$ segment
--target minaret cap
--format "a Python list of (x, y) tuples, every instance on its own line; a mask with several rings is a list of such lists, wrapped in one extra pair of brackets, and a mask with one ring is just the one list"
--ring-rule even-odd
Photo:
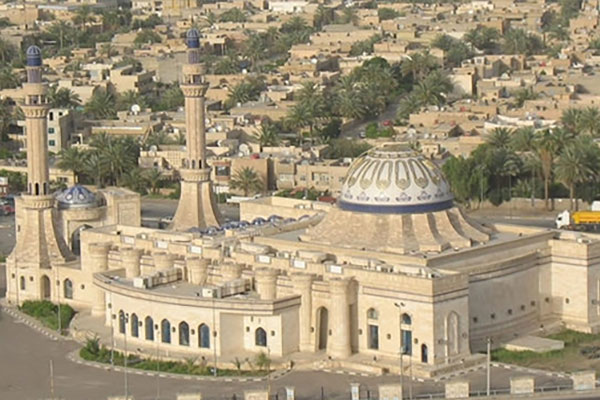
[(191, 29), (187, 32), (186, 39), (186, 43), (189, 49), (196, 48), (194, 49), (200, 48), (200, 35), (197, 29)]
[(38, 46), (32, 45), (27, 49), (26, 54), (26, 65), (30, 67), (38, 67), (42, 65), (42, 52), (40, 48)]

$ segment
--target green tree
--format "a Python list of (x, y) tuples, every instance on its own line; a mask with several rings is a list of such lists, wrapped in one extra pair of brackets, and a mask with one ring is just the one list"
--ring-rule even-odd
[(426, 76), (433, 70), (440, 66), (436, 58), (428, 52), (420, 52), (418, 53), (414, 53), (408, 56), (402, 61), (401, 68), (402, 74), (405, 76), (412, 76), (413, 82), (417, 82), (420, 79)]
[(116, 117), (116, 98), (112, 91), (99, 87), (94, 90), (94, 91), (91, 97), (85, 105), (84, 108), (84, 112), (88, 117), (96, 119), (108, 119)]
[(528, 55), (539, 54), (545, 49), (541, 38), (537, 34), (528, 33), (522, 29), (519, 28), (515, 29), (509, 29), (505, 34), (503, 38), (502, 49), (505, 54), (524, 54)]
[(0, 89), (10, 89), (17, 88), (21, 83), (21, 79), (14, 71), (11, 67), (0, 67)]
[(510, 129), (504, 128), (495, 128), (488, 136), (486, 139), (486, 143), (488, 143), (492, 148), (505, 150), (509, 149), (511, 142), (511, 137), (513, 133)]
[(378, 9), (378, 17), (380, 22), (382, 21), (394, 19), (402, 15), (401, 14), (401, 13), (391, 8), (383, 7)]
[(493, 50), (497, 48), (499, 44), (500, 33), (497, 29), (484, 26), (479, 26), (468, 31), (465, 35), (464, 40), (469, 43), (474, 47), (480, 50), (488, 52)]
[(84, 5), (79, 7), (75, 13), (72, 19), (73, 23), (80, 26), (81, 31), (85, 31), (85, 26), (90, 23), (95, 22), (95, 18), (89, 5)]
[(539, 98), (539, 94), (538, 93), (534, 91), (533, 87), (527, 87), (529, 88), (524, 88), (516, 91), (514, 94), (516, 107), (522, 107), (526, 101), (531, 100), (535, 100)]
[(229, 184), (232, 189), (241, 190), (246, 198), (250, 193), (256, 193), (260, 192), (263, 188), (263, 184), (261, 179), (253, 168), (249, 167), (245, 167), (237, 170), (230, 179)]
[(48, 100), (52, 107), (59, 108), (73, 108), (77, 107), (81, 105), (81, 101), (79, 95), (67, 88), (58, 88), (55, 86), (51, 86), (47, 94)]
[(0, 64), (5, 65), (12, 62), (18, 55), (18, 51), (16, 47), (5, 39), (0, 38)]
[(593, 137), (598, 137), (600, 134), (600, 110), (596, 107), (590, 106), (580, 111), (580, 117), (577, 126), (577, 133), (581, 133), (588, 134)]
[(569, 190), (570, 206), (571, 210), (576, 209), (575, 195), (576, 185), (587, 181), (590, 177), (596, 173), (592, 167), (593, 166), (588, 165), (583, 148), (576, 143), (572, 143), (564, 148), (558, 157), (556, 164), (556, 176)]
[(448, 35), (443, 34), (437, 36), (432, 42), (432, 46), (444, 50), (446, 60), (449, 66), (454, 67), (460, 66), (463, 60), (473, 57), (473, 55), (468, 45), (461, 40), (456, 39)]
[(135, 36), (134, 43), (137, 45), (161, 43), (162, 39), (160, 35), (154, 31), (150, 29), (144, 29)]
[(152, 168), (145, 171), (144, 176), (144, 181), (150, 186), (152, 194), (157, 194), (162, 183), (164, 179), (162, 172), (156, 168)]
[(261, 147), (268, 147), (275, 146), (280, 143), (279, 136), (276, 128), (274, 124), (267, 122), (263, 122), (257, 135), (258, 141)]
[(219, 22), (232, 22), (239, 23), (246, 22), (247, 18), (245, 12), (238, 8), (232, 8), (222, 13), (219, 17)]
[(76, 147), (71, 147), (62, 150), (59, 154), (59, 159), (57, 165), (60, 169), (73, 171), (74, 175), (75, 173), (76, 182), (81, 182), (81, 177), (86, 171), (86, 160), (87, 154)]

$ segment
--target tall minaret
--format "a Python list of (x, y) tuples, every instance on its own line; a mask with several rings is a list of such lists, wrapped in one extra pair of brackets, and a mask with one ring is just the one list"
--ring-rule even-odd
[[(47, 116), (49, 108), (46, 97), (47, 85), (42, 82), (42, 55), (39, 47), (33, 45), (27, 49), (27, 83), (23, 84), (24, 103), (21, 107), (25, 115), (27, 151), (27, 191), (16, 200), (16, 245), (7, 260), (8, 299), (21, 303), (24, 299), (55, 298), (51, 285), (41, 285), (42, 280), (53, 282), (53, 275), (50, 270), (55, 265), (63, 264), (67, 261), (74, 259), (63, 238), (57, 234), (56, 222), (55, 197), (50, 193), (49, 182)], [(17, 282), (22, 277), (26, 278), (27, 289), (21, 289), (22, 293), (18, 293)], [(37, 283), (31, 285), (32, 280)]]
[(205, 68), (200, 62), (200, 44), (199, 33), (195, 28), (188, 31), (186, 40), (188, 60), (187, 64), (183, 65), (183, 79), (180, 85), (185, 97), (186, 135), (186, 154), (183, 167), (180, 171), (181, 177), (181, 194), (177, 211), (174, 217), (172, 228), (178, 230), (185, 230), (195, 227), (203, 228), (220, 225), (221, 218), (215, 201), (210, 178), (210, 169), (206, 160), (205, 105), (205, 96), (208, 86), (204, 81)]

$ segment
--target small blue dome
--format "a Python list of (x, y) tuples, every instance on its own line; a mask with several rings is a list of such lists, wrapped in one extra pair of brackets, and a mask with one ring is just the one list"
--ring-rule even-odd
[(197, 49), (200, 48), (200, 35), (198, 30), (196, 29), (191, 29), (187, 32), (186, 39), (186, 43), (188, 47), (189, 48), (193, 48)]
[(32, 45), (26, 51), (26, 62), (27, 66), (33, 67), (37, 67), (42, 65), (42, 52), (40, 48), (38, 46)]
[(89, 208), (97, 206), (98, 204), (97, 198), (95, 194), (88, 189), (80, 185), (76, 185), (66, 189), (57, 196), (58, 205), (60, 209), (71, 208)]

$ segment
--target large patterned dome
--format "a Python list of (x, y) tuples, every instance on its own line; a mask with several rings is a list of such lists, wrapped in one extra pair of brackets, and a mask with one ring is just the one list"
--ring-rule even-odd
[(83, 186), (79, 185), (76, 185), (66, 189), (57, 196), (58, 205), (60, 209), (71, 208), (87, 208), (96, 207), (98, 204), (98, 200), (95, 194)]
[(360, 157), (351, 165), (343, 185), (339, 202), (339, 207), (344, 210), (372, 213), (401, 214), (424, 213), (444, 210), (452, 207), (453, 196), (448, 184), (439, 168), (431, 161), (420, 154), (401, 144), (388, 144), (370, 150)]

